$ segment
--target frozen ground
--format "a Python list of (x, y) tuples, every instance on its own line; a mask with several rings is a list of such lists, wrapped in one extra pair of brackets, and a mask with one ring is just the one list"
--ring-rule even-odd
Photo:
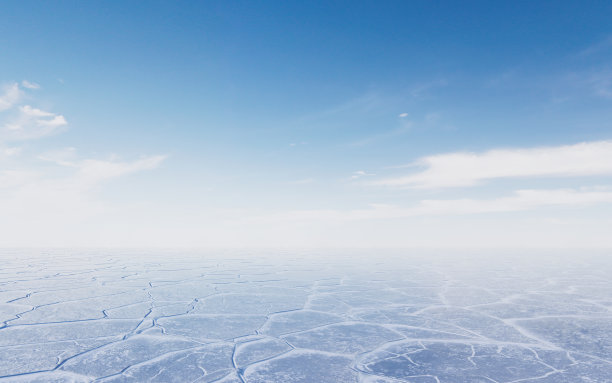
[(0, 381), (23, 382), (254, 382), (479, 383), (491, 382), (574, 383), (612, 382), (612, 254), (584, 257), (583, 253), (574, 256), (518, 254), (510, 257), (492, 254), (467, 257), (402, 253), (388, 254), (368, 253), (234, 253), (198, 254), (146, 252), (59, 251), (35, 252), (1, 250), (0, 255)]

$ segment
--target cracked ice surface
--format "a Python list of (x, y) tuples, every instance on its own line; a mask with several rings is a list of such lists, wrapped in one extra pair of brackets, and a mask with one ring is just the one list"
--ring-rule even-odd
[(45, 251), (0, 250), (0, 382), (211, 382), (228, 383), (283, 382), (443, 383), (472, 382), (595, 383), (612, 382), (612, 259), (610, 255), (508, 254), (449, 255), (390, 252), (183, 253), (132, 251)]

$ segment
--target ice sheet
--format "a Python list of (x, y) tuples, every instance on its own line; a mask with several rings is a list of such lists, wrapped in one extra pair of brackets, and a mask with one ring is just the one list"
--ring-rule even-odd
[(45, 252), (2, 250), (0, 260), (0, 381), (21, 382), (273, 382), (454, 383), (459, 382), (612, 383), (612, 258), (606, 254), (573, 256), (553, 254), (500, 255), (496, 254), (419, 254), (415, 252), (322, 252), (244, 253), (49, 250)]

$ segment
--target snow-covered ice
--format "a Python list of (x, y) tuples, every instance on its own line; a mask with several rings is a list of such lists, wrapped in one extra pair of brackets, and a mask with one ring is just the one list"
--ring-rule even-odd
[(195, 252), (60, 250), (46, 251), (0, 250), (0, 382), (264, 382), (465, 383), (488, 382), (577, 383), (612, 382), (612, 254), (458, 254), (403, 252)]

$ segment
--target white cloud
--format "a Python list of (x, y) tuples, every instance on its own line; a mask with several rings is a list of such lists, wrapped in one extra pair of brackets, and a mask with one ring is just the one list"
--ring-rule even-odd
[(408, 117), (409, 114), (407, 113), (402, 113), (398, 115), (398, 117), (403, 118)]
[(363, 177), (369, 176), (373, 176), (376, 175), (372, 173), (368, 173), (365, 171), (364, 171), (361, 170), (353, 172), (353, 173), (350, 178), (353, 179), (357, 179)]
[(26, 81), (28, 80), (23, 80), (21, 84), (24, 88), (31, 89), (39, 89), (40, 87), (40, 85), (34, 82)]
[[(45, 189), (82, 191), (104, 180), (158, 167), (167, 156), (162, 155), (143, 157), (134, 161), (120, 161), (113, 157), (109, 160), (89, 159), (77, 159), (75, 148), (70, 147), (64, 149), (47, 151), (37, 156), (38, 159), (54, 163), (63, 167), (68, 167), (76, 169), (71, 175), (58, 178), (45, 174), (49, 170), (53, 174), (53, 169), (45, 169), (45, 173), (34, 172), (32, 168), (11, 164), (17, 168), (9, 169), (1, 169), (0, 180), (4, 189), (11, 188), (16, 188), (15, 193), (25, 192), (20, 187), (29, 188), (29, 194), (36, 194), (36, 191)], [(13, 83), (5, 88), (4, 94), (0, 98), (0, 108), (9, 109), (5, 120), (0, 122), (0, 141), (23, 140), (40, 138), (57, 132), (68, 123), (63, 115), (50, 112), (28, 105), (18, 105), (22, 94), (19, 84)], [(0, 157), (6, 158), (19, 154), (21, 148), (0, 146)], [(22, 87), (29, 89), (37, 89), (40, 85), (23, 80)]]
[(22, 92), (19, 87), (18, 83), (13, 83), (3, 88), (3, 92), (0, 96), (0, 111), (6, 110), (11, 108), (18, 102), (22, 95)]
[(77, 176), (79, 179), (87, 184), (94, 184), (107, 179), (123, 176), (145, 170), (155, 169), (168, 157), (164, 155), (155, 155), (141, 158), (137, 160), (130, 162), (108, 161), (89, 159), (74, 163), (79, 170)]
[(0, 96), (0, 111), (6, 111), (6, 113), (0, 122), (0, 141), (21, 140), (37, 139), (57, 132), (68, 123), (66, 119), (63, 115), (42, 110), (29, 105), (19, 105), (24, 93), (22, 88), (31, 90), (40, 88), (38, 84), (24, 80), (21, 85), (14, 83), (4, 87), (4, 91)]
[(0, 127), (0, 139), (9, 140), (24, 140), (40, 138), (46, 136), (56, 133), (68, 123), (64, 116), (35, 108), (29, 105), (19, 106), (17, 111), (17, 115)]
[[(65, 116), (22, 103), (21, 98), (28, 89), (37, 89), (37, 84), (24, 81), (21, 85), (14, 83), (0, 91), (0, 107), (3, 111), (0, 118), (0, 230), (3, 234), (0, 245), (35, 246), (43, 243), (63, 246), (77, 242), (82, 245), (107, 244), (108, 239), (99, 233), (109, 227), (118, 227), (133, 218), (140, 223), (144, 222), (124, 213), (125, 209), (139, 200), (122, 205), (115, 200), (105, 200), (97, 188), (107, 181), (139, 172), (157, 168), (165, 159), (164, 155), (148, 156), (133, 160), (121, 160), (117, 155), (106, 159), (80, 158), (73, 147), (57, 150), (47, 150), (31, 156), (25, 156), (38, 146), (23, 146), (29, 149), (19, 156), (21, 148), (7, 145), (7, 142), (40, 138), (62, 131), (67, 122)], [(130, 230), (133, 224), (115, 232), (115, 241)]]
[(564, 177), (606, 175), (612, 174), (612, 141), (596, 141), (556, 147), (545, 147), (525, 149), (496, 149), (481, 153), (459, 152), (435, 155), (424, 157), (416, 161), (415, 165), (425, 166), (426, 170), (410, 175), (384, 179), (372, 182), (372, 184), (390, 186), (416, 188), (437, 188), (473, 186), (485, 180), (500, 178), (533, 177)]

